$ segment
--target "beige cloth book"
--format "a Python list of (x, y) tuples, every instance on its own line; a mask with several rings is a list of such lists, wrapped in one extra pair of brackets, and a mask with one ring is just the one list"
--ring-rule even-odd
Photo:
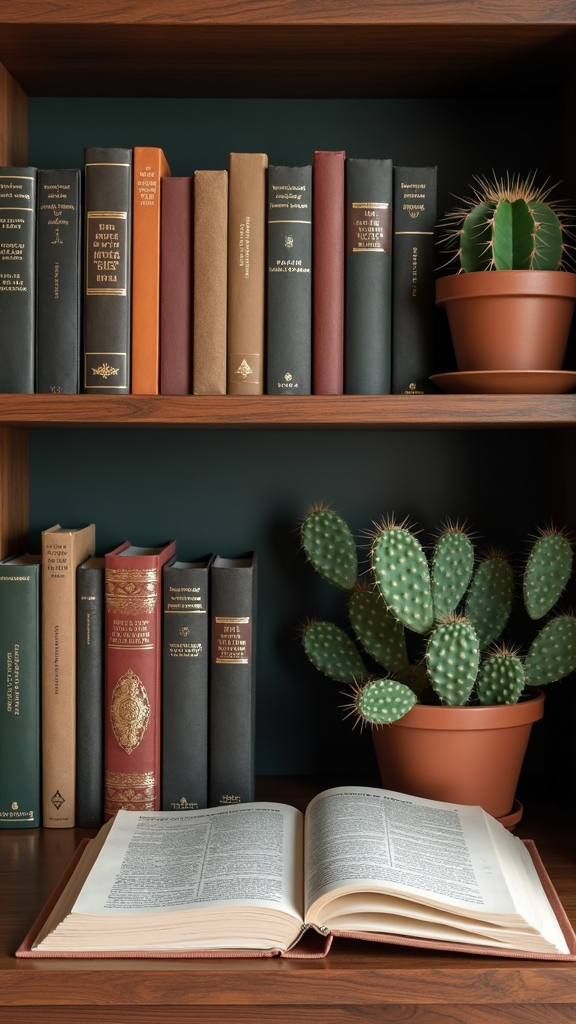
[(42, 823), (45, 827), (66, 828), (75, 826), (76, 709), (76, 567), (95, 552), (95, 525), (91, 524), (83, 528), (69, 529), (56, 525), (41, 533), (41, 593), (42, 655)]
[(193, 262), (193, 394), (226, 394), (227, 326), (228, 228), (228, 172), (224, 170), (197, 170), (194, 175), (193, 190), (194, 219), (193, 238), (194, 255)]
[(264, 393), (265, 290), (266, 188), (267, 155), (260, 153), (230, 153), (229, 160), (228, 331), (228, 393), (238, 395), (255, 395)]

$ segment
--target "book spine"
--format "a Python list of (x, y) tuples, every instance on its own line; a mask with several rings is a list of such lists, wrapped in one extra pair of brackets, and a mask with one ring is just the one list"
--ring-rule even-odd
[(194, 563), (168, 563), (163, 569), (163, 660), (162, 683), (162, 807), (163, 811), (203, 808), (208, 804), (208, 689), (209, 643), (208, 583), (210, 560)]
[(193, 342), (193, 394), (225, 394), (227, 387), (227, 298), (228, 274), (228, 171), (195, 171), (194, 179)]
[(344, 390), (344, 308), (345, 286), (345, 151), (315, 151), (313, 162), (313, 394), (342, 394)]
[(392, 161), (388, 159), (346, 159), (346, 234), (345, 343), (345, 390), (347, 394), (389, 394), (391, 389), (391, 280), (392, 258)]
[(192, 260), (192, 177), (163, 177), (161, 181), (160, 324), (160, 393), (167, 395), (179, 395), (190, 394), (191, 385), (192, 297), (191, 292)]
[(130, 390), (131, 327), (130, 320), (132, 225), (132, 151), (128, 149), (91, 147), (85, 150), (85, 227), (83, 359), (83, 391), (88, 393), (127, 394)]
[(267, 394), (311, 394), (312, 378), (312, 166), (293, 167), (273, 165), (268, 168), (267, 249), (267, 331), (266, 336)]
[(33, 393), (35, 389), (36, 225), (36, 209), (37, 169), (32, 167), (0, 167), (0, 349), (2, 356), (0, 363), (0, 393)]
[(265, 297), (266, 187), (267, 155), (260, 153), (229, 153), (229, 234), (228, 257), (228, 357), (227, 390), (229, 394), (242, 395), (263, 394), (264, 377)]
[(38, 393), (78, 393), (80, 388), (81, 307), (82, 290), (81, 285), (82, 254), (81, 249), (81, 174), (79, 169), (38, 170), (37, 263), (37, 304), (36, 329), (37, 389)]
[(32, 828), (40, 825), (40, 655), (39, 590), (40, 564), (12, 564), (0, 563), (0, 652), (5, 672), (4, 698), (0, 707), (0, 828)]
[(209, 778), (210, 806), (225, 805), (254, 800), (256, 595), (256, 555), (234, 560), (215, 556), (210, 575), (211, 627)]
[(95, 529), (93, 525), (82, 529), (69, 531), (58, 528), (43, 531), (41, 536), (42, 554), (42, 657), (42, 788), (43, 826), (59, 828), (73, 827), (75, 823), (76, 729), (76, 570), (78, 565), (94, 552)]
[(421, 394), (433, 391), (429, 378), (433, 371), (433, 356), (435, 309), (434, 281), (435, 229), (437, 214), (437, 167), (395, 167), (393, 174), (394, 185), (393, 206), (393, 247), (392, 394)]
[(159, 394), (160, 370), (160, 241), (161, 219), (161, 180), (170, 175), (170, 170), (163, 152), (159, 147), (135, 147), (133, 151), (133, 220), (131, 392), (135, 394)]
[(104, 775), (103, 754), (104, 714), (104, 637), (103, 628), (104, 606), (104, 559), (94, 558), (80, 565), (77, 570), (76, 612), (77, 668), (77, 700), (76, 719), (77, 741), (76, 774), (76, 822), (79, 827), (90, 828), (99, 828), (103, 821), (103, 779)]

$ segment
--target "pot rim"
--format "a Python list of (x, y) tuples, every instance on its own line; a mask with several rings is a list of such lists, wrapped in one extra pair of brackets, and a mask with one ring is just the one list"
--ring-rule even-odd
[(486, 729), (506, 729), (531, 724), (543, 717), (545, 694), (542, 689), (527, 694), (517, 704), (466, 706), (442, 706), (417, 704), (402, 718), (382, 728), (432, 729), (447, 732), (462, 731), (480, 731)]
[(454, 273), (436, 279), (436, 304), (443, 306), (448, 302), (468, 298), (486, 296), (511, 296), (556, 297), (576, 300), (576, 273), (562, 270), (550, 271), (528, 270), (504, 270), (500, 271), (482, 271)]

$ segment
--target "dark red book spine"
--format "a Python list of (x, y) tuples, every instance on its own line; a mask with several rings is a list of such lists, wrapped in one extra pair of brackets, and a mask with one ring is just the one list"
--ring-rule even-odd
[(192, 177), (165, 177), (161, 179), (160, 264), (160, 393), (167, 395), (191, 394), (192, 305)]
[(342, 394), (344, 389), (344, 278), (345, 256), (345, 153), (341, 151), (314, 151), (313, 167), (313, 390), (313, 394)]

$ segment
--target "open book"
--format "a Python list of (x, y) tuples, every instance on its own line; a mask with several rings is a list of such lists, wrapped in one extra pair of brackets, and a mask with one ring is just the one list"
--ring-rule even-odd
[(372, 788), (345, 787), (322, 792), (311, 801), (305, 815), (289, 805), (261, 802), (185, 812), (120, 812), (90, 841), (49, 914), (18, 951), (19, 956), (83, 956), (242, 955), (305, 955), (310, 938), (319, 939), (323, 956), (335, 934), (473, 952), (575, 959), (576, 938), (537, 856), (479, 807), (454, 805)]

